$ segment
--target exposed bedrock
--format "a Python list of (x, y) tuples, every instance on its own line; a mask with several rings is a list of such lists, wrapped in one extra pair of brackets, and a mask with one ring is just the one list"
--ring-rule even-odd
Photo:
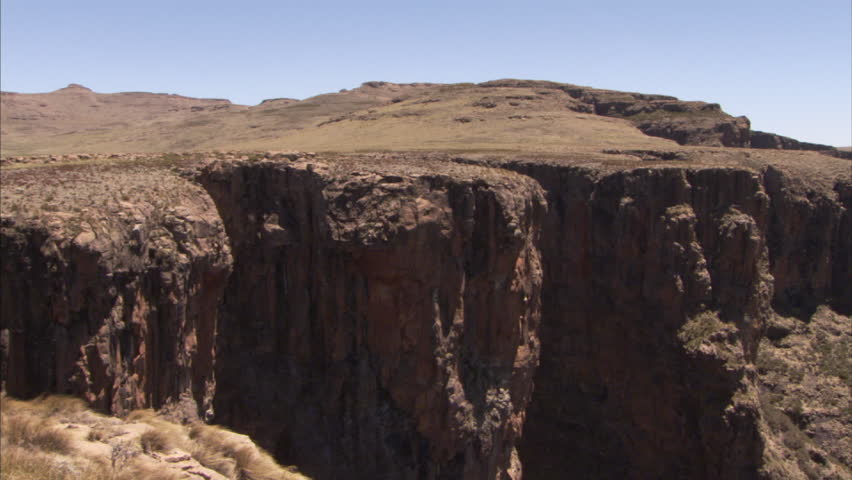
[(726, 146), (731, 147), (748, 147), (750, 142), (750, 121), (745, 117), (734, 117), (722, 111), (720, 104), (695, 101), (683, 101), (671, 96), (615, 91), (544, 81), (506, 79), (486, 82), (478, 85), (484, 87), (512, 87), (550, 89), (559, 89), (573, 97), (578, 103), (570, 107), (578, 111), (593, 112), (598, 115), (623, 118), (633, 122), (639, 130), (648, 135), (673, 140), (682, 145)]
[(549, 210), (543, 225), (540, 245), (544, 270), (541, 331), (542, 357), (519, 449), (527, 478), (758, 478), (766, 469), (766, 429), (762, 423), (754, 363), (766, 326), (775, 314), (771, 305), (810, 310), (826, 302), (841, 310), (841, 299), (849, 300), (849, 183), (837, 182), (834, 192), (812, 188), (813, 179), (805, 180), (778, 168), (659, 167), (617, 171), (547, 162), (497, 162), (538, 180), (548, 193)]
[[(20, 397), (55, 391), (83, 396), (99, 409), (118, 414), (140, 407), (168, 408), (177, 403), (249, 435), (279, 458), (319, 480), (346, 478), (544, 480), (555, 478), (715, 479), (850, 478), (842, 441), (852, 424), (840, 403), (848, 376), (848, 315), (852, 309), (852, 182), (845, 161), (814, 154), (816, 166), (772, 157), (707, 150), (666, 159), (666, 154), (607, 161), (449, 159), (427, 155), (318, 156), (284, 154), (209, 163), (176, 173), (170, 168), (98, 179), (99, 190), (134, 181), (133, 201), (108, 200), (80, 210), (52, 204), (26, 215), (3, 204), (0, 376), (8, 393)], [(4, 171), (4, 189), (17, 175), (25, 206), (44, 186), (24, 181), (34, 170)], [(88, 197), (86, 173), (55, 188)]]
[(225, 232), (210, 198), (199, 188), (185, 183), (181, 186), (193, 201), (164, 208), (148, 203), (113, 202), (79, 213), (48, 213), (25, 222), (4, 216), (2, 227), (2, 314), (0, 318), (0, 350), (2, 379), (7, 393), (24, 398), (46, 392), (80, 395), (101, 411), (122, 415), (135, 408), (157, 408), (187, 400), (203, 410), (212, 407), (214, 347), (217, 310), (230, 268), (230, 256)]
[(533, 168), (529, 173), (542, 181), (551, 195), (551, 211), (545, 223), (542, 247), (545, 269), (542, 330), (542, 361), (520, 453), (529, 478), (563, 478), (567, 474), (580, 478), (752, 478), (760, 462), (756, 395), (750, 366), (768, 311), (771, 289), (764, 235), (769, 201), (756, 174), (732, 169), (645, 169), (601, 175), (582, 169)]
[(234, 266), (221, 311), (217, 363), (216, 420), (241, 429), (278, 456), (317, 478), (518, 479), (521, 472), (514, 446), (521, 431), (538, 357), (541, 269), (536, 243), (545, 206), (542, 192), (533, 180), (510, 172), (444, 163), (420, 164), (397, 159), (394, 165), (300, 161), (291, 163), (213, 164), (198, 177), (217, 204), (233, 246)]
[(764, 181), (772, 202), (768, 234), (773, 277), (775, 281), (774, 305), (779, 312), (791, 314), (800, 318), (809, 318), (820, 304), (829, 303), (838, 311), (848, 315), (852, 312), (852, 226), (852, 179), (848, 178), (835, 183), (829, 194), (815, 190), (807, 181), (781, 169), (769, 166), (764, 171)]
[(756, 131), (750, 131), (750, 144), (751, 148), (764, 149), (798, 150), (818, 151), (839, 158), (852, 159), (852, 152), (837, 149), (837, 148), (827, 145), (799, 141), (795, 139), (771, 133)]

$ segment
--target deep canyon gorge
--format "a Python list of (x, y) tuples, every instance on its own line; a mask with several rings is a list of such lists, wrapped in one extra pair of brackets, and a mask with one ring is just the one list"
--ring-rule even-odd
[[(205, 122), (256, 121), (245, 132), (273, 131), (286, 112), (320, 111), (288, 130), (292, 144), (323, 147), (330, 138), (343, 146), (304, 151), (229, 150), (179, 153), (27, 155), (4, 158), (2, 171), (0, 369), (3, 391), (18, 399), (53, 393), (82, 397), (96, 411), (122, 417), (142, 407), (232, 428), (313, 479), (788, 479), (852, 479), (850, 384), (852, 319), (852, 163), (838, 150), (751, 131), (746, 117), (730, 117), (714, 104), (540, 82), (505, 80), (472, 86), (398, 85), (381, 82), (300, 102), (278, 99), (253, 107), (151, 94), (97, 94), (77, 85), (43, 96), (63, 102), (101, 102), (105, 109), (129, 95), (133, 102), (166, 102), (174, 122), (193, 122), (206, 143)], [(4, 93), (4, 102), (21, 102), (20, 124), (9, 121), (12, 143), (28, 149), (26, 95)], [(148, 138), (178, 142), (157, 122), (131, 146)], [(223, 129), (237, 145), (248, 141), (239, 129)]]
[[(822, 156), (820, 168), (766, 160), (758, 155), (707, 151), (669, 162), (610, 153), (611, 159), (525, 159), (488, 156), (268, 154), (260, 158), (220, 160), (212, 156), (177, 167), (130, 166), (64, 175), (63, 191), (102, 198), (101, 208), (3, 218), (3, 380), (8, 394), (25, 397), (48, 391), (82, 396), (98, 409), (119, 415), (132, 409), (190, 400), (202, 417), (246, 433), (278, 457), (317, 478), (521, 478), (630, 478), (793, 478), (808, 469), (846, 479), (848, 438), (815, 435), (806, 459), (791, 455), (766, 419), (769, 393), (758, 369), (760, 352), (796, 329), (821, 328), (814, 315), (837, 317), (840, 327), (822, 334), (837, 344), (848, 341), (852, 189), (844, 160)], [(846, 422), (840, 378), (831, 383), (840, 405), (816, 405), (800, 426), (819, 429), (821, 423)], [(30, 171), (5, 172), (23, 186)]]

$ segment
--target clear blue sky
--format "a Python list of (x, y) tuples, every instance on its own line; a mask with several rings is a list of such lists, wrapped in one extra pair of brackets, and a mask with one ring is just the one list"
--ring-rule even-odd
[(477, 82), (500, 78), (542, 79), (606, 88), (675, 95), (683, 99), (717, 102), (730, 114), (749, 116), (755, 129), (775, 132), (803, 140), (842, 146), (852, 145), (852, 4), (851, 0), (625, 1), (398, 1), (245, 1), (1, 0), (0, 60), (2, 91), (47, 92), (78, 82), (99, 92), (148, 91), (221, 98), (252, 105), (268, 97), (302, 97), (354, 87), (367, 80), (450, 82)]

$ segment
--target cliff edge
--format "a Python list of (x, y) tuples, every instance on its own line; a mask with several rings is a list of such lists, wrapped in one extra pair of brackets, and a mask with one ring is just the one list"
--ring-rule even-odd
[(852, 248), (852, 185), (848, 161), (814, 153), (676, 146), (666, 149), (616, 149), (547, 155), (385, 153), (372, 154), (238, 153), (26, 159), (4, 167), (2, 178), (2, 316), (0, 320), (0, 373), (7, 393), (23, 398), (50, 391), (78, 395), (103, 412), (122, 415), (135, 408), (180, 409), (185, 420), (206, 419), (246, 433), (283, 463), (294, 464), (313, 478), (547, 479), (552, 478), (850, 478), (849, 366)]

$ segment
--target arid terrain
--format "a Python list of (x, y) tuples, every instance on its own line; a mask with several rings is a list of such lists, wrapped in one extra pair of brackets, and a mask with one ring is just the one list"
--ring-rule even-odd
[[(371, 81), (357, 88), (303, 100), (275, 99), (253, 106), (150, 93), (98, 94), (76, 84), (47, 94), (2, 93), (0, 375), (3, 388), (3, 480), (32, 478), (7, 472), (40, 444), (26, 436), (6, 437), (7, 423), (48, 410), (52, 419), (34, 430), (86, 436), (41, 455), (66, 458), (69, 479), (130, 448), (135, 453), (125, 472), (111, 464), (113, 478), (161, 470), (178, 478), (223, 478), (406, 479), (851, 479), (852, 471), (852, 164), (846, 151), (751, 130), (748, 118), (729, 116), (716, 104), (539, 81), (502, 80), (478, 84), (395, 84)], [(203, 442), (222, 427), (233, 429), (215, 451)], [(170, 432), (159, 450), (142, 441), (160, 428)], [(92, 412), (67, 399), (33, 399), (46, 392), (80, 397)], [(261, 459), (268, 477), (244, 467), (247, 458)]]
[(829, 146), (810, 144), (779, 136), (750, 130), (748, 118), (727, 116), (717, 104), (680, 100), (669, 96), (619, 92), (544, 81), (501, 80), (476, 84), (396, 84), (385, 82), (367, 82), (357, 88), (305, 99), (270, 99), (252, 107), (236, 105), (222, 99), (195, 99), (175, 95), (134, 92), (130, 93), (99, 94), (77, 84), (46, 94), (1, 93), (2, 155), (146, 152), (299, 150), (303, 151), (358, 152), (403, 151), (555, 153), (586, 151), (597, 152), (607, 148), (666, 149), (676, 144), (745, 147), (753, 142), (761, 148), (832, 150)]
[(293, 469), (280, 467), (269, 455), (256, 447), (248, 437), (197, 422), (183, 425), (169, 411), (159, 415), (150, 410), (138, 410), (130, 413), (124, 420), (91, 411), (84, 401), (70, 397), (48, 396), (25, 402), (3, 396), (0, 404), (2, 417), (0, 471), (3, 478), (36, 479), (77, 478), (91, 480), (175, 480), (183, 478), (202, 478), (208, 480), (302, 480), (306, 478)]

